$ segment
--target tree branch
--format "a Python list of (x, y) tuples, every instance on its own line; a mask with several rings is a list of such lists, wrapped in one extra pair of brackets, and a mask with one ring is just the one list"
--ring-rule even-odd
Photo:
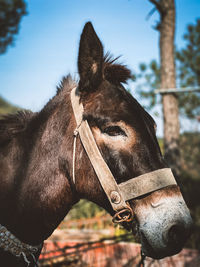
[(159, 1), (155, 0), (148, 0), (153, 4), (154, 4), (157, 9), (161, 15), (164, 13), (164, 9), (162, 5), (161, 5)]
[(154, 8), (152, 8), (150, 12), (148, 14), (147, 13), (146, 20), (150, 20), (149, 19), (157, 9), (155, 6)]

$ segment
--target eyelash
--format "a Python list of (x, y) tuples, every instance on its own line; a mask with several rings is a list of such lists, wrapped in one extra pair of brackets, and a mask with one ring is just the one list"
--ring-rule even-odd
[(109, 135), (110, 136), (116, 136), (120, 135), (123, 136), (127, 136), (125, 132), (126, 131), (124, 131), (118, 126), (109, 126), (103, 129), (103, 133), (105, 133)]

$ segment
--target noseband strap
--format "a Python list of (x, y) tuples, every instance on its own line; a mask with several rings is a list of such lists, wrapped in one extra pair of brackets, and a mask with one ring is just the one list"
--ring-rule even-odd
[[(171, 169), (167, 168), (161, 169), (148, 173), (142, 175), (131, 179), (127, 181), (120, 184), (117, 184), (108, 166), (104, 160), (98, 148), (95, 140), (87, 120), (83, 120), (83, 115), (84, 109), (82, 103), (80, 103), (80, 99), (77, 88), (73, 88), (71, 92), (71, 100), (72, 106), (76, 121), (77, 126), (75, 130), (76, 134), (75, 139), (76, 139), (78, 133), (85, 150), (93, 167), (101, 185), (113, 209), (116, 213), (114, 216), (113, 220), (119, 222), (132, 220), (133, 216), (133, 212), (129, 205), (126, 201), (127, 201), (152, 192), (168, 186), (177, 184), (175, 179), (171, 171)], [(73, 151), (73, 178), (75, 183), (75, 155)], [(75, 143), (74, 147), (77, 145)]]

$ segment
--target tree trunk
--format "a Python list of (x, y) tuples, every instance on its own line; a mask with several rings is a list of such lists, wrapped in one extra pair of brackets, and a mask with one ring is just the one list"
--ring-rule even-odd
[[(157, 27), (160, 32), (160, 38), (159, 42), (160, 48), (161, 75), (161, 88), (166, 89), (172, 88), (176, 88), (175, 60), (174, 59), (174, 46), (175, 24), (175, 5), (174, 0), (149, 0), (154, 4), (158, 10), (160, 14), (160, 22)], [(164, 127), (164, 138), (165, 158), (168, 163), (173, 170), (179, 175), (180, 158), (179, 147), (179, 119), (178, 100), (175, 94), (169, 93), (162, 96), (163, 111)]]

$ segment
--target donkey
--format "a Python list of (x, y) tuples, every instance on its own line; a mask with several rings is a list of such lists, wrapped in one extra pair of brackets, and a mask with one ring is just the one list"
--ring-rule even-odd
[[(125, 66), (118, 63), (109, 56), (104, 54), (102, 44), (89, 21), (85, 26), (81, 35), (78, 59), (78, 68), (80, 79), (77, 85), (68, 74), (62, 81), (57, 89), (57, 93), (45, 106), (39, 113), (24, 111), (14, 115), (6, 115), (0, 121), (0, 180), (0, 266), (37, 266), (37, 262), (44, 240), (48, 238), (70, 210), (73, 205), (83, 198), (92, 201), (106, 210), (127, 228), (135, 229), (141, 240), (143, 254), (154, 258), (161, 258), (178, 253), (182, 248), (191, 231), (192, 219), (176, 182), (168, 183), (163, 187), (144, 191), (148, 186), (152, 172), (164, 170), (159, 179), (163, 180), (165, 169), (168, 168), (162, 156), (156, 137), (154, 120), (122, 85), (132, 76), (130, 70)], [(71, 93), (75, 89), (75, 97), (78, 97), (77, 105), (82, 105), (81, 123), (87, 122), (100, 154), (110, 172), (112, 182), (118, 191), (118, 186), (127, 182), (136, 180), (142, 183), (142, 195), (124, 201), (126, 208), (121, 210), (114, 209), (120, 202), (120, 193), (116, 192), (111, 196), (106, 192), (104, 187), (109, 187), (109, 182), (100, 181), (79, 133), (75, 112), (72, 106)], [(131, 185), (127, 187), (134, 193), (137, 187)]]

